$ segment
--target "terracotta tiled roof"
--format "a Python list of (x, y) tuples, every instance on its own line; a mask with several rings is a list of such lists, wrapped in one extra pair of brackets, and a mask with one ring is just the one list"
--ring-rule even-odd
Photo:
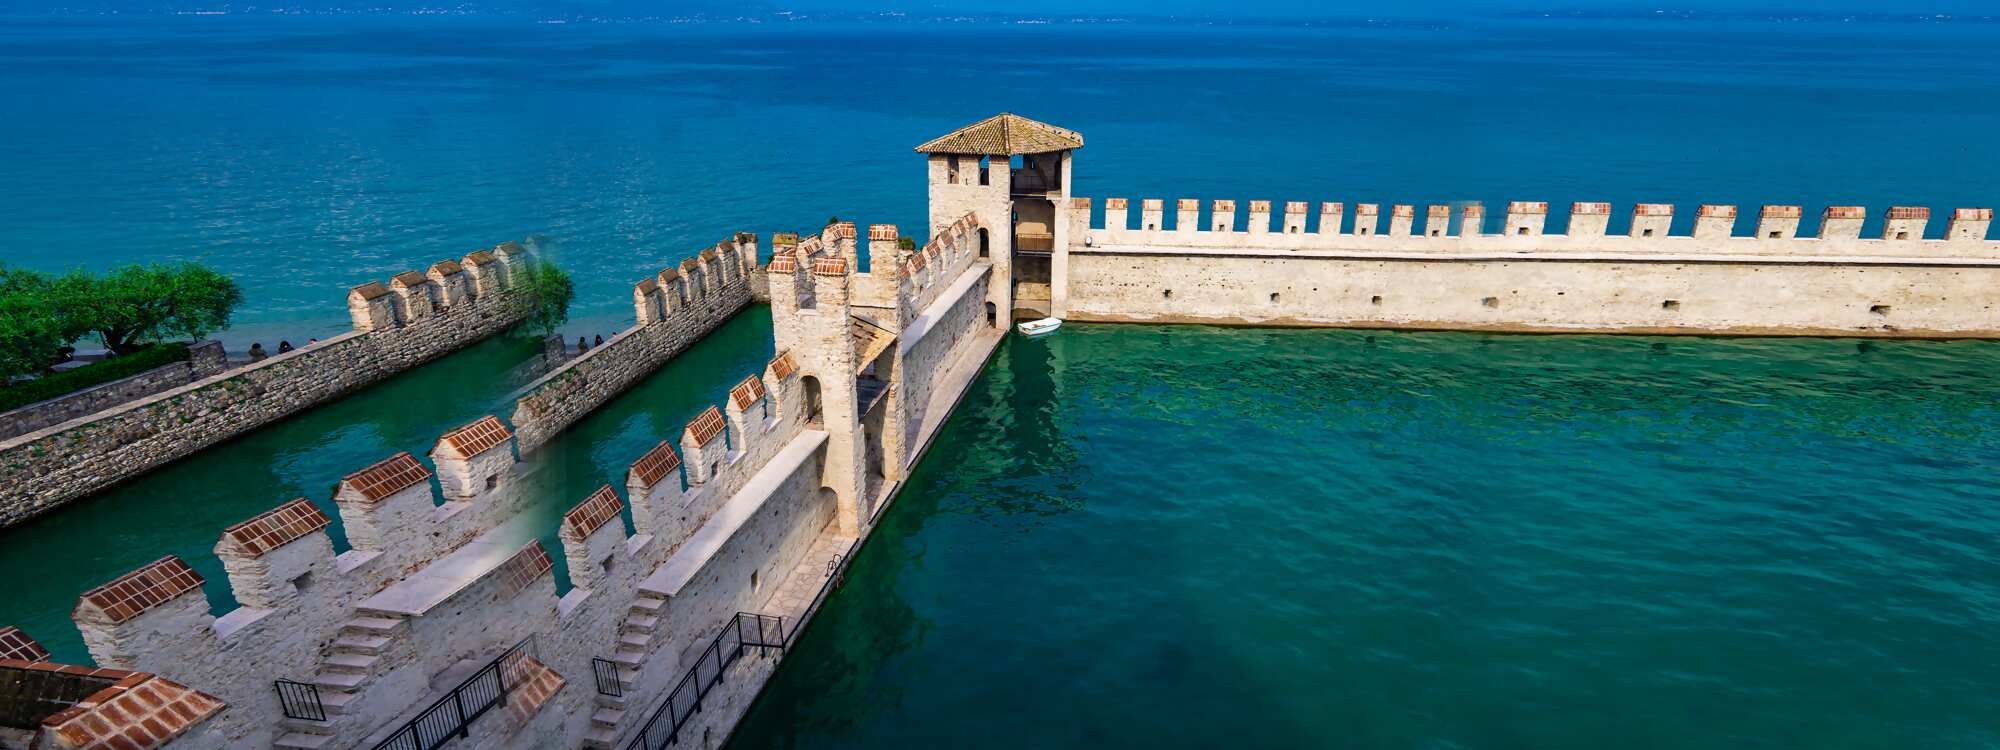
[(1414, 217), (1414, 206), (1409, 204), (1396, 204), (1392, 206), (1392, 216), (1410, 218)]
[(1379, 204), (1367, 203), (1356, 204), (1354, 212), (1358, 215), (1379, 215)]
[(669, 441), (663, 440), (630, 467), (629, 476), (645, 486), (654, 485), (681, 467), (681, 461)]
[(78, 614), (100, 613), (102, 620), (115, 624), (126, 622), (148, 610), (190, 591), (199, 589), (204, 579), (178, 557), (167, 556), (82, 594), (77, 609)]
[(1199, 210), (1199, 200), (1195, 199), (1187, 199), (1177, 199), (1176, 204), (1177, 211), (1194, 211)]
[(495, 257), (490, 251), (476, 251), (467, 255), (464, 260), (464, 264), (470, 266), (479, 266), (497, 262)]
[(636, 284), (634, 289), (641, 294), (650, 294), (656, 292), (660, 286), (655, 279), (649, 277)]
[(1307, 203), (1300, 201), (1287, 201), (1284, 205), (1284, 212), (1287, 214), (1295, 214), (1302, 215), (1307, 213), (1308, 208)]
[(8, 626), (0, 629), (0, 659), (30, 662), (39, 662), (48, 660), (49, 652), (38, 643), (17, 627)]
[(270, 551), (328, 526), (331, 519), (306, 499), (299, 498), (245, 521), (226, 528), (223, 533), (226, 540), (233, 542), (240, 552), (251, 557), (260, 557)]
[(746, 378), (731, 390), (732, 403), (739, 409), (746, 409), (752, 404), (766, 395), (766, 391), (761, 379), (753, 375)]
[(1337, 202), (1323, 202), (1321, 205), (1321, 214), (1341, 215), (1344, 211), (1344, 207), (1343, 203)]
[(509, 673), (506, 684), (514, 687), (509, 691), (506, 701), (507, 710), (511, 720), (518, 726), (523, 725), (566, 685), (566, 681), (555, 671), (531, 656), (524, 656), (509, 667)]
[(796, 246), (799, 242), (799, 236), (795, 233), (776, 233), (772, 235), (772, 244), (774, 247), (785, 246)]
[(1734, 218), (1737, 214), (1737, 207), (1733, 205), (1704, 204), (1699, 207), (1697, 215), (1701, 217), (1722, 218)]
[(1610, 214), (1611, 204), (1607, 202), (1574, 202), (1571, 211), (1575, 215), (1587, 215)]
[(700, 264), (698, 258), (690, 257), (682, 261), (679, 265), (679, 269), (685, 274), (691, 273), (699, 268)]
[(1427, 207), (1427, 217), (1432, 218), (1440, 218), (1438, 219), (1448, 218), (1450, 214), (1450, 207), (1447, 205), (1436, 205), (1434, 204)]
[(769, 366), (775, 377), (781, 380), (791, 377), (797, 370), (797, 365), (788, 351), (780, 353), (769, 362)]
[(1989, 208), (1959, 208), (1954, 211), (1953, 219), (1963, 221), (1988, 221), (1992, 219), (1993, 211)]
[(371, 282), (353, 288), (350, 292), (350, 296), (358, 297), (363, 300), (371, 300), (389, 294), (389, 289), (379, 282)]
[(1861, 206), (1828, 206), (1823, 213), (1823, 218), (1843, 218), (1860, 219), (1865, 218), (1866, 207)]
[(584, 501), (565, 513), (562, 533), (567, 538), (582, 540), (609, 522), (617, 519), (625, 504), (608, 484), (599, 488)]
[(1673, 204), (1641, 203), (1634, 206), (1634, 216), (1671, 216), (1674, 212)]
[(1462, 216), (1482, 216), (1484, 212), (1483, 204), (1473, 203), (1475, 204), (1469, 204), (1463, 207), (1462, 212)]
[(494, 570), (500, 576), (508, 595), (517, 593), (532, 583), (542, 575), (552, 570), (552, 560), (537, 539), (529, 542)]
[(898, 227), (893, 224), (871, 224), (869, 227), (869, 237), (871, 241), (895, 241), (898, 237)]
[(1930, 210), (1925, 207), (1891, 207), (1888, 212), (1887, 218), (1894, 219), (1929, 219)]
[(812, 269), (813, 274), (823, 276), (844, 276), (847, 269), (846, 258), (837, 256), (830, 257), (823, 257), (815, 259)]
[(713, 405), (689, 422), (684, 431), (685, 438), (690, 439), (698, 446), (705, 446), (721, 433), (724, 427), (724, 419), (719, 409)]
[(797, 269), (796, 257), (788, 253), (781, 253), (773, 256), (767, 270), (772, 273), (793, 274)]
[(500, 244), (495, 247), (494, 251), (497, 256), (504, 257), (525, 254), (526, 250), (520, 243), (513, 241), (508, 241)]
[(1075, 196), (1071, 198), (1071, 208), (1089, 209), (1092, 204), (1092, 199), (1088, 197)]
[(663, 286), (670, 284), (674, 281), (680, 279), (681, 275), (677, 269), (671, 268), (663, 270), (656, 275)]
[(962, 128), (919, 146), (914, 150), (924, 153), (994, 155), (1036, 154), (1080, 148), (1084, 145), (1082, 137), (1077, 133), (1013, 114), (1003, 113)]
[(1253, 213), (1268, 213), (1271, 209), (1271, 201), (1267, 200), (1253, 200), (1249, 202), (1249, 211)]
[(1508, 212), (1520, 214), (1546, 214), (1548, 205), (1546, 202), (1526, 201), (1514, 201), (1509, 203)]
[(441, 276), (448, 276), (454, 274), (461, 273), (463, 269), (458, 262), (450, 260), (445, 260), (437, 263), (430, 267), (429, 273)]
[(1762, 207), (1760, 214), (1763, 218), (1798, 218), (1802, 216), (1802, 207), (1795, 205), (1767, 205)]
[(831, 225), (832, 233), (836, 238), (847, 239), (853, 239), (857, 238), (857, 227), (855, 222), (849, 221), (840, 221)]
[(403, 288), (412, 288), (429, 282), (428, 278), (424, 273), (416, 271), (408, 271), (392, 277), (392, 286), (399, 286)]
[(361, 495), (362, 499), (369, 502), (378, 501), (408, 487), (424, 482), (430, 478), (432, 473), (407, 452), (403, 452), (346, 476), (342, 481)]
[(1117, 210), (1124, 210), (1128, 208), (1130, 199), (1119, 197), (1117, 198), (1106, 198), (1106, 209)]
[(441, 443), (455, 451), (460, 457), (469, 458), (501, 445), (512, 435), (509, 429), (496, 417), (489, 415), (475, 422), (446, 433), (441, 439)]
[(712, 248), (702, 250), (698, 255), (699, 258), (704, 261), (713, 261), (718, 257), (718, 253)]
[(131, 673), (109, 686), (97, 691), (70, 707), (43, 719), (42, 727), (53, 732), (62, 746), (87, 749), (146, 750), (162, 747), (223, 709), (226, 704), (214, 697), (148, 673)]

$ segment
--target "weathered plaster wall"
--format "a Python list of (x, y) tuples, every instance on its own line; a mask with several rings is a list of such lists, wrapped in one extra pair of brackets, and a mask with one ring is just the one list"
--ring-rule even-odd
[(446, 284), (417, 272), (402, 273), (390, 287), (369, 283), (349, 293), (349, 305), (357, 325), (354, 331), (82, 418), (0, 442), (0, 525), (10, 525), (284, 417), (342, 395), (506, 330), (522, 318), (525, 310), (514, 302), (503, 266), (524, 260), (518, 245), (510, 243), (495, 253), (476, 253), (446, 279), (475, 274), (478, 284)]
[(750, 303), (753, 297), (749, 274), (756, 255), (755, 236), (743, 234), (640, 283), (634, 289), (636, 324), (534, 381), (515, 394), (517, 405), (511, 419), (518, 431), (523, 449), (532, 451), (708, 334)]
[[(1696, 236), (1666, 236), (1667, 206), (1643, 206), (1630, 235), (1606, 237), (1587, 208), (1572, 218), (1582, 234), (1542, 235), (1540, 204), (1516, 204), (1503, 225), (1515, 234), (1431, 235), (1399, 219), (1386, 234), (1333, 233), (1299, 231), (1207, 231), (1191, 227), (1148, 230), (1094, 228), (1083, 232), (1087, 244), (1068, 248), (1068, 318), (1090, 320), (1560, 331), (1907, 336), (2000, 336), (2000, 243), (1985, 241), (1985, 223), (1961, 213), (1946, 239), (1795, 238), (1796, 210), (1767, 211), (1756, 237), (1730, 237), (1727, 207), (1704, 207)], [(1922, 226), (1887, 221), (1886, 236), (1922, 237)], [(1087, 222), (1087, 202), (1073, 204), (1072, 223)]]
[[(959, 279), (939, 285), (948, 288), (919, 317), (916, 325), (911, 326), (899, 342), (901, 391), (897, 395), (903, 406), (900, 436), (917, 436), (944, 369), (954, 363), (965, 348), (965, 341), (985, 325), (986, 288), (991, 278), (991, 266), (976, 262), (961, 271)], [(909, 460), (916, 448), (912, 439), (900, 440), (894, 459), (899, 467)], [(1000, 326), (1012, 324), (1009, 320), (999, 319)]]
[(169, 364), (59, 397), (27, 405), (0, 414), (0, 439), (6, 439), (89, 415), (130, 401), (218, 374), (227, 369), (226, 356), (219, 341), (201, 341), (189, 347), (190, 360)]

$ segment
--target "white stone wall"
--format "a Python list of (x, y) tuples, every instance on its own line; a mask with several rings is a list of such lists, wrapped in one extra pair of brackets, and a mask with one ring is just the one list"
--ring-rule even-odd
[[(990, 265), (979, 263), (961, 271), (961, 279), (971, 282), (939, 284), (957, 295), (938, 298), (925, 312), (926, 320), (922, 331), (905, 331), (905, 338), (899, 342), (899, 393), (903, 423), (899, 435), (912, 436), (919, 434), (937, 379), (961, 354), (966, 340), (985, 325), (986, 289), (992, 278)], [(892, 459), (898, 468), (910, 460), (915, 449), (914, 440), (903, 440)]]

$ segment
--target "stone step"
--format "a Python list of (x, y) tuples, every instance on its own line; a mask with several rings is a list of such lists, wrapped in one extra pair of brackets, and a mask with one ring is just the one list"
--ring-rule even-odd
[(378, 660), (378, 656), (361, 654), (343, 653), (336, 653), (325, 659), (325, 666), (329, 671), (367, 673)]
[(342, 635), (334, 641), (332, 645), (337, 652), (359, 653), (373, 655), (379, 655), (381, 651), (391, 640), (387, 636), (367, 634)]
[[(314, 684), (322, 688), (343, 691), (351, 691), (367, 679), (365, 674), (350, 672), (338, 672), (322, 671), (314, 677)], [(322, 703), (324, 704), (326, 697), (323, 691), (322, 696)]]
[(402, 625), (405, 620), (381, 617), (362, 616), (348, 620), (343, 626), (343, 634), (372, 635), (382, 635), (392, 632)]
[[(281, 726), (291, 733), (315, 735), (330, 735), (334, 733), (334, 729), (330, 721), (319, 721), (286, 717), (280, 720)], [(332, 715), (329, 710), (328, 715)]]
[(594, 727), (585, 734), (583, 747), (592, 750), (615, 750), (618, 737), (616, 730), (600, 727)]
[(618, 678), (621, 688), (629, 693), (632, 690), (636, 687), (640, 674), (637, 669), (621, 666), (617, 670), (618, 674)]
[(650, 644), (650, 636), (645, 634), (635, 633), (624, 633), (620, 635), (619, 641), (621, 648), (630, 648), (642, 651)]
[(616, 728), (624, 715), (624, 711), (620, 709), (604, 707), (600, 707), (593, 712), (591, 719), (593, 726)]
[(638, 613), (646, 615), (657, 615), (666, 603), (666, 600), (642, 595), (633, 602), (632, 609)]
[(650, 615), (633, 615), (626, 618), (624, 622), (625, 631), (652, 634), (658, 622), (658, 618)]
[(622, 648), (615, 654), (612, 660), (617, 664), (636, 669), (639, 665), (643, 663), (643, 653), (636, 651), (627, 650)]
[(355, 698), (354, 693), (335, 691), (321, 691), (320, 696), (320, 701), (326, 713), (330, 716), (341, 715), (345, 713), (345, 709)]
[(318, 750), (331, 744), (334, 738), (329, 735), (297, 733), (293, 732), (280, 736), (274, 740), (273, 747), (282, 750)]

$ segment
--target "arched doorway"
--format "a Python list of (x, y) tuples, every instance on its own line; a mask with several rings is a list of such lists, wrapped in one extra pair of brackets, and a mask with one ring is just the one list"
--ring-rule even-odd
[(990, 258), (990, 239), (988, 229), (982, 227), (979, 231), (978, 236), (978, 258)]
[(804, 403), (807, 422), (816, 422), (821, 420), (821, 385), (815, 376), (803, 376), (801, 381), (805, 394)]
[(985, 309), (986, 319), (989, 326), (997, 327), (999, 325), (997, 319), (997, 308), (994, 302), (985, 302)]

